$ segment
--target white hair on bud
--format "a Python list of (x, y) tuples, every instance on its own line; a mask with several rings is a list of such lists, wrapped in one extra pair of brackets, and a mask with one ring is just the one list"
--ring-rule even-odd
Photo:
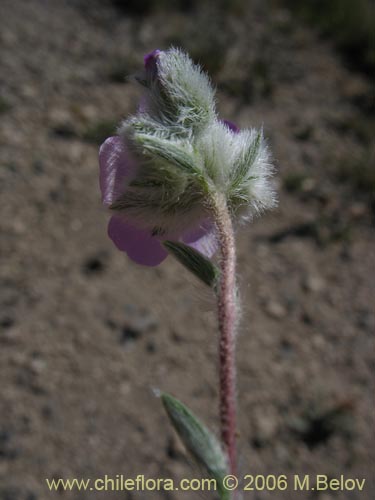
[(273, 173), (273, 169), (270, 163), (270, 156), (261, 131), (254, 129), (244, 130), (234, 134), (223, 122), (214, 120), (197, 139), (197, 147), (203, 159), (205, 170), (215, 186), (223, 193), (234, 210), (242, 208), (242, 212), (249, 216), (254, 215), (264, 210), (275, 206), (275, 196), (269, 181)]
[(139, 166), (136, 176), (121, 197), (111, 206), (114, 210), (128, 215), (142, 226), (150, 226), (167, 233), (176, 232), (181, 225), (192, 226), (207, 215), (208, 198), (217, 192), (224, 196), (233, 213), (238, 213), (245, 219), (276, 205), (275, 196), (269, 179), (273, 173), (268, 150), (261, 131), (254, 129), (234, 131), (216, 116), (214, 90), (207, 75), (181, 50), (173, 48), (157, 55), (157, 75), (147, 81), (147, 92), (144, 109), (123, 122), (119, 130), (120, 135), (129, 146)]
[(212, 183), (218, 187), (223, 191), (225, 190), (230, 170), (234, 163), (236, 157), (235, 142), (235, 136), (224, 123), (217, 120), (213, 120), (198, 137), (196, 141), (196, 145), (203, 158), (206, 175), (208, 175)]
[[(200, 129), (206, 125), (215, 118), (216, 114), (215, 105), (215, 92), (208, 76), (204, 73), (199, 65), (193, 63), (189, 56), (181, 50), (176, 48), (172, 48), (167, 51), (159, 53), (157, 64), (158, 72), (158, 83), (150, 88), (155, 102), (160, 101), (168, 108), (160, 110), (166, 117), (170, 116), (170, 120), (175, 120), (175, 125), (181, 125), (188, 129)], [(160, 97), (160, 84), (163, 89), (163, 95)]]
[(263, 135), (263, 130), (250, 129), (241, 131), (235, 138), (238, 139), (239, 153), (237, 161), (231, 171), (231, 183), (228, 198), (233, 199), (232, 204), (241, 207), (244, 217), (251, 217), (276, 206), (276, 196), (270, 179), (274, 173), (274, 168), (271, 162), (271, 157), (270, 152)]

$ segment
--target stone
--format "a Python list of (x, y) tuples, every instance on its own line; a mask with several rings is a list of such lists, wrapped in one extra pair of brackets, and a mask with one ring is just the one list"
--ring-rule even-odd
[(304, 289), (309, 292), (316, 293), (318, 293), (325, 289), (325, 282), (320, 276), (316, 275), (309, 275), (304, 279), (302, 284)]
[(265, 310), (266, 312), (271, 318), (278, 319), (284, 318), (286, 316), (287, 312), (286, 308), (281, 304), (277, 302), (273, 301), (270, 301), (266, 303)]

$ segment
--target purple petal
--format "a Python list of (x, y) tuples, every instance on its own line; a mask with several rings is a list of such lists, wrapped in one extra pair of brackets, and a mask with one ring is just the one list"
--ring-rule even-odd
[(136, 163), (132, 158), (121, 138), (117, 136), (110, 137), (101, 145), (99, 153), (100, 175), (100, 187), (102, 195), (102, 200), (104, 205), (109, 206), (121, 196), (130, 180), (134, 175), (136, 168)]
[(141, 96), (138, 108), (138, 112), (141, 114), (143, 114), (147, 112), (148, 110), (148, 103), (147, 99), (145, 95), (144, 95), (142, 96)]
[(222, 121), (231, 131), (235, 133), (239, 133), (240, 131), (239, 127), (237, 127), (237, 125), (232, 122), (228, 120), (222, 120)]
[(209, 258), (213, 256), (216, 252), (218, 248), (218, 243), (215, 228), (210, 220), (205, 220), (201, 225), (194, 229), (190, 231), (185, 233), (182, 238), (183, 242), (196, 249)]
[(151, 236), (150, 231), (146, 231), (135, 227), (129, 224), (117, 216), (112, 216), (108, 225), (108, 234), (118, 249), (126, 253), (135, 263), (147, 266), (157, 266), (167, 257), (168, 253), (161, 244), (160, 240), (155, 237)]
[(148, 54), (144, 56), (144, 65), (147, 72), (154, 78), (157, 74), (157, 61), (159, 54), (160, 56), (161, 51), (157, 49), (155, 49), (155, 50)]

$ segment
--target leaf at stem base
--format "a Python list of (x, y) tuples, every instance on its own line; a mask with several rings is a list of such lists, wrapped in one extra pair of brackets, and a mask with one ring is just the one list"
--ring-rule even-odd
[(162, 393), (161, 397), (164, 407), (173, 426), (187, 449), (195, 459), (199, 465), (206, 469), (211, 478), (216, 479), (217, 489), (221, 500), (229, 500), (230, 496), (228, 491), (223, 487), (223, 478), (228, 474), (226, 457), (217, 439), (186, 406), (169, 394)]
[(171, 254), (186, 268), (207, 285), (214, 288), (219, 278), (219, 270), (216, 265), (211, 262), (212, 261), (195, 249), (186, 244), (167, 240), (163, 244), (170, 254)]

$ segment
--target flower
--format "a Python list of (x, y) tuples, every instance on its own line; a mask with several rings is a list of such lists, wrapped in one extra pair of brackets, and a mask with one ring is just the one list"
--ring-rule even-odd
[(148, 72), (152, 77), (156, 78), (157, 74), (157, 59), (161, 52), (159, 49), (156, 49), (150, 53), (145, 55), (144, 58), (144, 65), (146, 72)]
[(216, 113), (214, 90), (206, 74), (184, 53), (176, 48), (165, 51), (155, 50), (144, 57), (144, 72), (137, 78), (145, 90), (136, 114), (123, 122), (118, 131), (118, 135), (107, 139), (101, 146), (99, 155), (100, 171), (100, 185), (103, 202), (113, 213), (108, 226), (108, 234), (118, 248), (139, 264), (154, 266), (162, 262), (167, 256), (167, 251), (163, 245), (164, 240), (181, 241), (195, 248), (208, 257), (215, 253), (217, 245), (211, 202), (217, 194), (223, 195), (232, 213), (246, 218), (274, 204), (274, 196), (268, 180), (272, 172), (269, 165), (267, 148), (264, 144), (262, 132), (254, 130), (241, 130), (233, 123), (219, 118)]
[[(192, 228), (189, 224), (165, 233), (160, 227), (141, 224), (131, 217), (126, 217), (119, 212), (111, 217), (108, 226), (108, 234), (119, 250), (126, 252), (133, 261), (139, 264), (149, 266), (155, 266), (161, 263), (169, 254), (162, 244), (162, 240), (180, 240), (196, 249), (208, 257), (212, 256), (216, 251), (217, 247), (215, 233), (213, 225), (207, 217), (199, 221)], [(118, 135), (107, 139), (102, 145), (99, 152), (100, 170), (100, 185), (103, 204), (110, 209), (122, 195), (126, 197), (126, 191), (137, 174), (137, 163), (123, 141)]]

